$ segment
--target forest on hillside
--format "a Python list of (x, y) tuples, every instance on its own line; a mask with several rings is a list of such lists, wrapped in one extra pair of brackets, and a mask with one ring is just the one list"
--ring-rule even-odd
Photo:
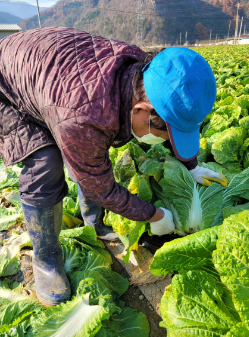
[[(143, 40), (145, 45), (160, 44), (174, 45), (180, 43), (180, 33), (181, 35), (181, 44), (187, 41), (191, 43), (205, 39), (209, 39), (211, 30), (211, 35), (212, 39), (218, 38), (223, 40), (228, 34), (229, 23), (231, 31), (230, 36), (234, 35), (236, 8), (236, 1), (232, 0), (143, 0), (142, 10), (143, 14)], [(131, 43), (137, 43), (137, 17), (138, 1), (130, 0), (61, 0), (57, 4), (50, 8), (41, 12), (41, 22), (43, 27), (60, 26), (72, 27), (87, 31), (93, 34), (121, 40)], [(37, 16), (21, 21), (20, 26), (24, 29), (38, 28), (38, 21)], [(249, 18), (249, 1), (243, 0), (243, 6), (240, 10), (240, 16), (244, 16), (244, 23), (249, 22), (247, 19), (247, 12)]]

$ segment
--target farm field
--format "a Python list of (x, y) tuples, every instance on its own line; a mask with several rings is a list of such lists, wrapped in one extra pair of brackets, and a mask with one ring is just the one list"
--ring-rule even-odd
[[(172, 211), (176, 228), (175, 233), (180, 238), (170, 241), (170, 235), (165, 238), (165, 243), (155, 254), (150, 270), (154, 275), (162, 276), (176, 272), (171, 285), (166, 289), (161, 304), (161, 328), (167, 329), (167, 336), (243, 337), (249, 334), (249, 147), (249, 46), (220, 47), (194, 48), (211, 64), (217, 84), (217, 99), (211, 112), (206, 118), (200, 130), (200, 150), (198, 156), (199, 165), (223, 174), (230, 182), (227, 188), (213, 181), (208, 187), (196, 184), (188, 171), (174, 156), (169, 144), (148, 146), (134, 140), (119, 149), (110, 148), (110, 156), (116, 181), (141, 198)], [(145, 337), (150, 335), (148, 321), (145, 315), (137, 312), (128, 300), (125, 305), (119, 298), (125, 294), (129, 286), (129, 281), (111, 268), (111, 257), (97, 238), (93, 228), (84, 227), (80, 212), (76, 185), (69, 177), (65, 168), (69, 192), (63, 203), (63, 223), (60, 238), (64, 253), (65, 269), (69, 278), (73, 294), (72, 300), (53, 308), (45, 308), (36, 301), (33, 279), (30, 275), (30, 263), (32, 256), (32, 246), (26, 231), (20, 202), (18, 178), (22, 169), (22, 163), (6, 168), (0, 163), (0, 336), (52, 336), (60, 329), (60, 336), (133, 337)], [(143, 233), (150, 233), (149, 223), (134, 222), (106, 210), (104, 222), (118, 232), (126, 251), (123, 260), (128, 263), (131, 251), (136, 249)], [(92, 316), (78, 323), (78, 317), (84, 317), (92, 306)]]

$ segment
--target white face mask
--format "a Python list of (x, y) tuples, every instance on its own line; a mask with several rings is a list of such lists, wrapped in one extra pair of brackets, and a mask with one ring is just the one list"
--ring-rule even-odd
[(136, 136), (132, 128), (132, 124), (133, 110), (131, 112), (131, 132), (134, 137), (140, 142), (142, 142), (150, 145), (154, 145), (159, 144), (165, 142), (165, 139), (161, 137), (158, 137), (151, 133), (150, 132), (150, 125), (151, 115), (150, 113), (149, 126), (149, 133), (141, 137)]

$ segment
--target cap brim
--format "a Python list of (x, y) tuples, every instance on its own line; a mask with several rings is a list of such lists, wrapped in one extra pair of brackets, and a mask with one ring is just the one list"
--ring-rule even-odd
[(195, 158), (197, 155), (199, 151), (200, 142), (199, 137), (199, 128), (196, 130), (190, 133), (188, 133), (180, 131), (172, 126), (166, 122), (167, 129), (169, 134), (170, 141), (176, 156), (180, 161), (189, 161)]

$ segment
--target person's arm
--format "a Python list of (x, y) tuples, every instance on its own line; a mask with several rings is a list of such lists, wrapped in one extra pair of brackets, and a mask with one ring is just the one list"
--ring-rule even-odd
[[(108, 155), (108, 150), (109, 140), (105, 133), (105, 129), (101, 130), (101, 125), (98, 125), (98, 128), (94, 125), (83, 123), (79, 125), (69, 120), (57, 126), (54, 135), (63, 155), (67, 161), (85, 196), (94, 201), (103, 207), (132, 220), (139, 221), (148, 221), (156, 215), (156, 210), (155, 206), (148, 202), (142, 200), (136, 196), (131, 194), (127, 189), (121, 186), (115, 181), (111, 162)], [(160, 214), (157, 214), (156, 218), (160, 218)]]

